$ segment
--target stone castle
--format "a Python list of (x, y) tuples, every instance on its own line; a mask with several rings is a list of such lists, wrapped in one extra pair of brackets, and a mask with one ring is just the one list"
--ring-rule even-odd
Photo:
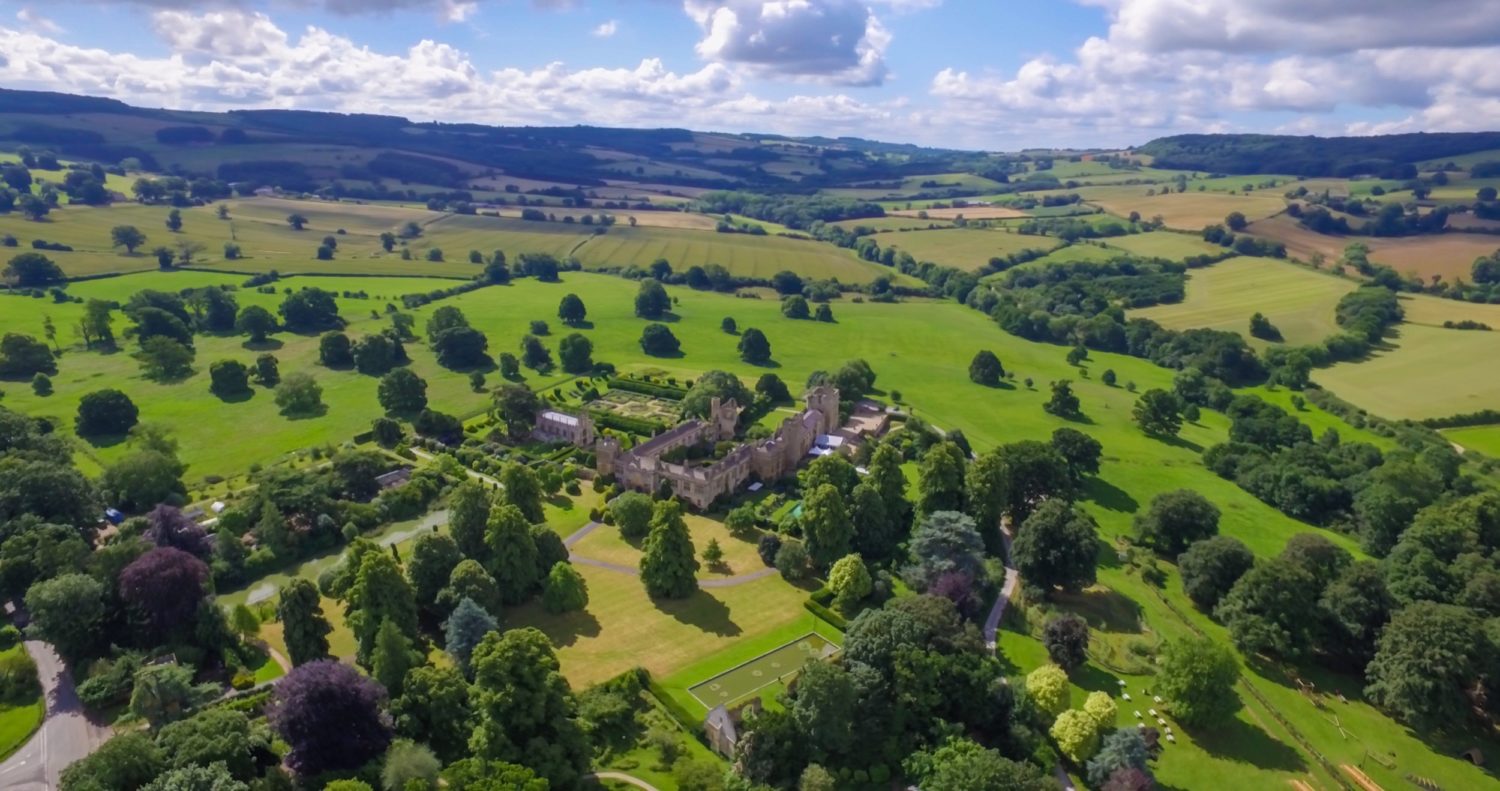
[(765, 482), (792, 474), (821, 438), (832, 435), (839, 429), (839, 391), (822, 385), (807, 393), (805, 411), (786, 419), (771, 438), (740, 444), (722, 458), (703, 464), (669, 462), (662, 457), (673, 450), (730, 440), (734, 435), (741, 408), (735, 401), (712, 400), (708, 420), (691, 419), (624, 452), (619, 442), (611, 437), (599, 437), (587, 415), (576, 416), (548, 410), (537, 416), (536, 437), (567, 442), (586, 448), (593, 444), (597, 457), (597, 469), (600, 475), (613, 476), (622, 486), (655, 495), (665, 486), (679, 499), (703, 511), (717, 498), (734, 493), (752, 477)]

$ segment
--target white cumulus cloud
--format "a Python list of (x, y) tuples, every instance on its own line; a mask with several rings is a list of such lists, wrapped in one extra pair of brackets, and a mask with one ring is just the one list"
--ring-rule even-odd
[(880, 85), (889, 73), (883, 56), (893, 38), (869, 6), (855, 0), (685, 0), (684, 9), (704, 32), (695, 49), (704, 60), (743, 66), (759, 74), (857, 86)]

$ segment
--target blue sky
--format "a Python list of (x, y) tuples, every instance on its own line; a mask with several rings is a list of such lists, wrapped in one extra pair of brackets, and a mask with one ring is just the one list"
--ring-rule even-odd
[(1025, 147), (1129, 145), (1173, 132), (1264, 131), (1330, 134), (1492, 128), (1500, 123), (1500, 0), (1241, 0), (307, 0), (300, 2), (153, 0), (53, 0), (47, 4), (0, 1), (0, 85), (110, 96), (137, 104), (197, 109), (280, 107), (401, 114), (411, 118), (510, 124), (573, 123), (861, 136), (896, 141), (1002, 150)]

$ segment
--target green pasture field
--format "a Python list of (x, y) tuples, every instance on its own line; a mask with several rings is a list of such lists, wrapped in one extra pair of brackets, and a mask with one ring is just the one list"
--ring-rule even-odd
[(1424, 170), (1434, 170), (1441, 167), (1450, 162), (1461, 168), (1468, 168), (1481, 162), (1500, 161), (1500, 150), (1487, 150), (1485, 151), (1473, 152), (1461, 155), (1439, 158), (1419, 163), (1419, 167)]
[(974, 270), (986, 265), (992, 257), (1005, 255), (1026, 249), (1051, 250), (1062, 244), (1058, 239), (1042, 236), (1031, 236), (995, 230), (956, 228), (947, 230), (911, 231), (879, 236), (882, 247), (893, 247), (908, 252), (919, 261), (928, 261), (965, 270)]
[(590, 238), (590, 229), (576, 224), (531, 221), (482, 215), (441, 214), (425, 227), (423, 237), (409, 243), (418, 259), (422, 258), (428, 249), (435, 247), (444, 250), (445, 258), (451, 261), (466, 261), (469, 250), (478, 250), (487, 256), (495, 250), (503, 250), (512, 263), (519, 253), (547, 253), (565, 261), (575, 249)]
[[(941, 190), (954, 189), (981, 191), (998, 188), (1001, 183), (970, 173), (947, 173), (905, 177), (898, 187), (855, 186), (823, 189), (820, 194), (859, 200), (895, 200), (905, 196), (926, 192), (940, 194)], [(921, 186), (923, 182), (935, 182), (942, 186), (928, 187)]]
[[(1077, 426), (1104, 445), (1100, 474), (1084, 485), (1085, 506), (1098, 521), (1107, 545), (1133, 534), (1132, 519), (1159, 493), (1185, 487), (1199, 492), (1221, 508), (1220, 533), (1242, 539), (1259, 557), (1274, 555), (1297, 532), (1317, 531), (1362, 558), (1352, 539), (1293, 521), (1202, 466), (1200, 451), (1227, 438), (1228, 420), (1210, 411), (1170, 443), (1144, 436), (1129, 418), (1138, 390), (1171, 386), (1172, 372), (1135, 358), (1096, 352), (1079, 367), (1065, 364), (1065, 347), (1030, 343), (1005, 334), (977, 311), (950, 302), (834, 303), (834, 324), (782, 318), (778, 303), (668, 287), (678, 302), (669, 325), (682, 342), (683, 357), (642, 357), (637, 341), (646, 322), (633, 316), (634, 285), (609, 276), (567, 272), (559, 284), (522, 280), (510, 286), (486, 288), (438, 303), (458, 307), (489, 337), (491, 352), (515, 349), (531, 318), (553, 321), (550, 349), (564, 330), (554, 322), (559, 299), (574, 292), (586, 302), (595, 357), (627, 371), (655, 368), (682, 379), (721, 367), (750, 380), (770, 370), (797, 389), (810, 372), (864, 357), (879, 375), (877, 397), (898, 389), (918, 415), (945, 429), (960, 429), (980, 453), (1000, 442), (1047, 438), (1056, 427)], [(790, 631), (734, 660), (683, 679), (683, 688), (809, 631), (798, 623), (806, 593), (773, 576), (740, 586), (703, 591), (681, 602), (651, 602), (634, 576), (585, 566), (592, 602), (585, 612), (553, 617), (534, 604), (506, 612), (507, 625), (537, 625), (555, 641), (570, 681), (582, 687), (642, 663), (660, 679), (744, 642), (785, 629)], [(204, 373), (177, 386), (140, 382), (128, 357), (71, 350), (62, 360), (57, 395), (39, 400), (24, 383), (5, 384), (7, 407), (60, 417), (65, 433), (78, 394), (110, 383), (130, 389), (145, 418), (172, 428), (194, 465), (190, 477), (210, 472), (208, 458), (235, 469), (313, 444), (341, 441), (366, 428), (377, 413), (373, 379), (346, 372), (327, 372), (315, 365), (315, 340), (283, 336), (282, 371), (311, 370), (324, 382), (327, 416), (294, 422), (277, 415), (264, 390), (238, 405), (208, 397)], [(1136, 603), (1147, 626), (1171, 640), (1201, 629), (1224, 641), (1228, 637), (1205, 616), (1192, 612), (1169, 563), (1167, 586), (1158, 592), (1122, 567), (1106, 548), (1099, 581)], [(1414, 771), (1454, 787), (1474, 787), (1486, 781), (1482, 771), (1436, 752), (1353, 697), (1349, 715), (1364, 743), (1402, 754), (1402, 771)], [(1202, 762), (1183, 763), (1180, 771), (1197, 778), (1242, 776), (1245, 763), (1261, 759), (1240, 745), (1250, 744), (1276, 759), (1272, 765), (1297, 772), (1313, 765), (1267, 715), (1252, 718), (1241, 739), (1205, 739)], [(469, 391), (465, 375), (439, 369), (419, 342), (408, 345), (436, 408), (460, 414), (484, 407), (486, 397)], [(1245, 676), (1291, 721), (1301, 723), (1322, 717), (1286, 677), (1252, 664)], [(773, 348), (773, 364), (756, 367), (739, 361), (734, 338), (718, 328), (725, 315), (766, 332)], [(997, 389), (970, 383), (966, 367), (976, 351), (992, 349), (1016, 379)], [(1048, 381), (1069, 378), (1082, 402), (1083, 418), (1068, 422), (1043, 411)], [(1318, 724), (1313, 746), (1343, 762), (1357, 763), (1363, 749)], [(340, 300), (357, 336), (381, 325), (365, 317), (375, 302)], [(199, 366), (239, 348), (242, 339), (200, 339)], [(568, 377), (527, 371), (527, 383), (545, 391)], [(1386, 373), (1386, 388), (1398, 390), (1414, 377)], [(1377, 360), (1318, 372), (1320, 377), (1378, 364)], [(1396, 788), (1402, 774), (1376, 771), (1377, 780)], [(1099, 382), (1105, 368), (1116, 372), (1120, 387)], [(419, 329), (437, 305), (414, 311)], [(11, 329), (12, 310), (0, 315), (0, 329)], [(1341, 425), (1346, 440), (1367, 434)], [(1355, 389), (1329, 385), (1347, 399)], [(35, 332), (35, 310), (24, 330)], [(1239, 787), (1264, 787), (1247, 778)], [(54, 315), (61, 328), (73, 321)], [(1163, 765), (1176, 767), (1169, 751)]]
[(889, 216), (883, 217), (838, 221), (831, 224), (851, 231), (861, 227), (870, 228), (878, 232), (918, 230), (925, 230), (937, 228), (948, 228), (954, 226), (951, 221), (933, 218), (925, 219), (910, 217)]
[(1039, 218), (1088, 217), (1099, 216), (1099, 210), (1085, 204), (1070, 204), (1061, 206), (1040, 206), (1025, 210), (1029, 215)]
[(1475, 451), (1491, 458), (1500, 459), (1500, 425), (1483, 425), (1477, 426), (1448, 429), (1444, 429), (1441, 433), (1452, 442), (1468, 451)]
[(1249, 195), (1233, 195), (1217, 191), (1198, 192), (1192, 187), (1185, 193), (1146, 195), (1153, 187), (1146, 185), (1100, 186), (1056, 190), (1046, 193), (1031, 193), (1039, 197), (1044, 195), (1078, 193), (1088, 203), (1099, 206), (1118, 217), (1126, 217), (1134, 210), (1147, 219), (1160, 215), (1169, 229), (1198, 232), (1206, 225), (1222, 222), (1229, 213), (1239, 211), (1251, 220), (1267, 217), (1283, 210), (1285, 202), (1280, 189), (1258, 190)]
[(1388, 342), (1390, 348), (1376, 352), (1369, 359), (1355, 363), (1343, 363), (1314, 372), (1313, 380), (1354, 404), (1382, 416), (1401, 419), (1423, 419), (1476, 411), (1500, 405), (1500, 374), (1493, 362), (1500, 349), (1500, 335), (1494, 332), (1454, 330), (1425, 325), (1401, 324)]
[[(135, 345), (122, 339), (121, 351), (109, 354), (82, 350), (72, 329), (82, 315), (83, 305), (11, 295), (0, 296), (0, 329), (42, 336), (43, 318), (50, 316), (58, 329), (58, 341), (68, 348), (59, 361), (53, 395), (35, 396), (27, 382), (2, 382), (6, 407), (53, 418), (63, 430), (70, 432), (79, 399), (86, 393), (109, 387), (121, 389), (139, 406), (142, 422), (159, 423), (173, 430), (180, 443), (189, 481), (211, 474), (227, 476), (242, 472), (254, 463), (267, 463), (295, 449), (344, 441), (365, 430), (381, 411), (376, 400), (377, 379), (348, 370), (330, 370), (318, 364), (318, 337), (284, 333), (273, 336), (263, 348), (250, 348), (244, 336), (197, 336), (195, 372), (182, 382), (161, 383), (143, 379), (131, 354)], [(249, 365), (266, 350), (279, 358), (281, 375), (300, 370), (311, 372), (324, 389), (323, 400), (329, 409), (322, 415), (291, 420), (279, 415), (269, 390), (255, 386), (248, 399), (224, 401), (209, 392), (208, 365), (219, 359), (237, 359)], [(385, 304), (399, 301), (399, 295), (453, 286), (454, 280), (331, 278), (289, 278), (275, 284), (278, 289), (318, 286), (332, 290), (365, 292), (369, 299), (338, 299), (351, 338), (386, 327)], [(185, 271), (141, 274), (70, 284), (68, 292), (79, 297), (126, 301), (134, 292), (148, 288), (169, 291), (220, 284), (240, 285), (243, 276)], [(441, 369), (421, 342), (408, 345), (413, 368), (429, 381), (428, 395), (433, 407), (455, 413), (471, 412), (483, 406), (483, 396), (472, 393), (464, 375)], [(285, 294), (267, 295), (241, 288), (234, 295), (241, 306), (259, 304), (274, 312)], [(85, 453), (107, 463), (125, 451), (117, 439), (106, 439), (96, 445), (82, 444)], [(130, 321), (116, 312), (114, 332), (120, 337)]]
[(806, 278), (835, 279), (845, 283), (866, 283), (880, 276), (893, 274), (889, 268), (858, 259), (852, 252), (818, 241), (662, 228), (624, 227), (617, 225), (606, 234), (592, 237), (572, 252), (588, 270), (632, 266), (645, 267), (658, 258), (666, 258), (677, 272), (695, 265), (722, 264), (733, 274), (744, 277), (769, 278), (779, 271), (792, 270)]
[(1212, 255), (1222, 252), (1223, 248), (1203, 240), (1200, 235), (1192, 235), (1160, 231), (1114, 237), (1104, 240), (1106, 244), (1136, 255), (1179, 260), (1198, 255)]
[(1402, 306), (1405, 324), (1421, 324), (1440, 328), (1445, 321), (1475, 321), (1486, 324), (1500, 331), (1500, 304), (1473, 303), (1420, 294), (1401, 294), (1398, 298)]
[(809, 661), (822, 660), (837, 648), (837, 644), (813, 632), (718, 674), (689, 688), (689, 693), (707, 708), (736, 702), (772, 684), (784, 683), (789, 676), (796, 673)]
[[(1016, 268), (1041, 268), (1052, 265), (1079, 262), (1106, 262), (1122, 255), (1121, 251), (1094, 241), (1082, 241), (1059, 247), (1045, 256), (1020, 265)], [(1004, 277), (1004, 272), (986, 276), (985, 280), (996, 280)], [(1050, 240), (1050, 237), (1031, 237), (1043, 240)]]
[(1294, 345), (1317, 342), (1339, 330), (1334, 315), (1338, 300), (1357, 286), (1354, 282), (1273, 259), (1235, 256), (1207, 267), (1189, 270), (1185, 299), (1180, 303), (1133, 310), (1129, 315), (1147, 318), (1173, 329), (1208, 328), (1239, 332), (1258, 347), (1269, 343), (1248, 337), (1249, 320), (1254, 313), (1261, 312), (1280, 330), (1286, 343)]
[[(169, 207), (120, 204), (107, 207), (68, 207), (51, 213), (44, 222), (31, 222), (14, 213), (0, 216), (0, 232), (15, 235), (20, 244), (15, 253), (29, 248), (35, 238), (74, 246), (75, 252), (46, 252), (69, 277), (156, 270), (158, 261), (148, 252), (159, 245), (174, 248), (184, 242), (202, 246), (191, 267), (241, 272), (318, 273), (368, 275), (423, 275), (473, 277), (480, 269), (467, 262), (468, 247), (448, 250), (445, 262), (426, 262), (424, 249), (432, 244), (425, 236), (417, 241), (413, 260), (402, 260), (398, 253), (384, 253), (378, 238), (381, 231), (394, 231), (407, 220), (426, 224), (447, 216), (439, 213), (381, 205), (361, 205), (275, 199), (228, 200), (230, 219), (218, 220), (215, 205), (182, 210), (183, 229), (175, 234), (164, 227)], [(132, 256), (111, 246), (110, 230), (119, 225), (134, 225), (146, 235), (147, 243)], [(339, 245), (333, 261), (318, 261), (315, 254), (324, 237), (332, 235)], [(294, 231), (285, 218), (295, 211), (311, 220), (303, 231)], [(232, 241), (241, 247), (242, 259), (226, 261), (223, 245)], [(517, 241), (501, 237), (496, 242)]]
[[(801, 607), (808, 593), (775, 575), (732, 587), (700, 590), (681, 600), (651, 599), (638, 576), (582, 564), (573, 564), (588, 585), (589, 605), (581, 611), (557, 615), (547, 613), (538, 601), (505, 610), (507, 628), (533, 626), (544, 632), (556, 647), (564, 674), (576, 689), (609, 679), (633, 667), (643, 667), (657, 679), (667, 678), (707, 656), (713, 656), (746, 642), (794, 629), (792, 635), (777, 638), (775, 645), (812, 630), (807, 621), (814, 617)], [(710, 674), (693, 676), (693, 684)]]

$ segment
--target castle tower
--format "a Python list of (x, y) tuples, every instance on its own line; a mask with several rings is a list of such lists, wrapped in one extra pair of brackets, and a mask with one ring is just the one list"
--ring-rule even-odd
[(821, 413), (818, 429), (819, 434), (832, 434), (837, 430), (839, 423), (839, 391), (835, 388), (824, 386), (817, 386), (806, 395), (806, 402), (808, 409), (816, 410)]
[(709, 418), (713, 428), (715, 441), (721, 441), (733, 438), (736, 430), (739, 413), (739, 408), (734, 398), (726, 402), (722, 402), (717, 396), (711, 399)]
[(596, 448), (597, 461), (596, 466), (597, 472), (602, 476), (610, 476), (614, 474), (616, 464), (620, 451), (620, 443), (612, 437), (603, 437), (598, 440)]
[(586, 410), (580, 412), (578, 416), (579, 424), (579, 433), (575, 440), (575, 444), (580, 447), (585, 448), (595, 444), (598, 437), (594, 424), (590, 415)]

